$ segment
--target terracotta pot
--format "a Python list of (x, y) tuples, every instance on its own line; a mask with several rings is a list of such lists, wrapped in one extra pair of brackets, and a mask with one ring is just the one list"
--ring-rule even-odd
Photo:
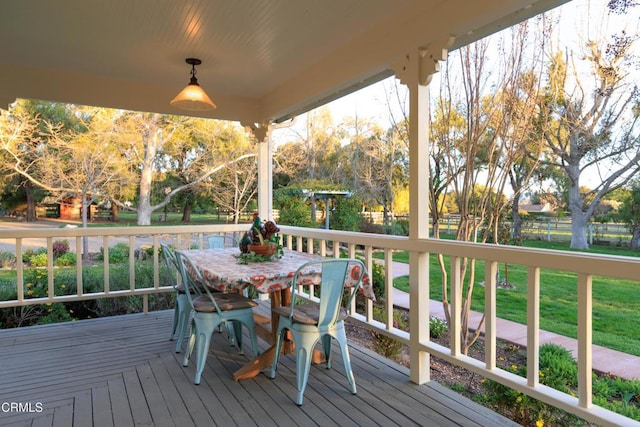
[(248, 250), (249, 252), (253, 252), (258, 255), (262, 255), (269, 256), (273, 255), (276, 252), (277, 246), (276, 244), (267, 244), (259, 245), (249, 244), (248, 246)]

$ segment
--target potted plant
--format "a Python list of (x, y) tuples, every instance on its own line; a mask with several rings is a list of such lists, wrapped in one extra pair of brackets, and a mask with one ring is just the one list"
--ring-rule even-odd
[(280, 239), (278, 234), (280, 230), (274, 222), (270, 220), (263, 223), (256, 212), (253, 216), (254, 219), (251, 227), (244, 235), (240, 242), (239, 246), (242, 253), (252, 253), (263, 256), (270, 257), (274, 255), (281, 256), (283, 251), (280, 243)]

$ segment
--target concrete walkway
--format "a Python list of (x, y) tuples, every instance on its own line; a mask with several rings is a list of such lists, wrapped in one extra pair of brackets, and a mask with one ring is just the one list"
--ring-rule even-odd
[[(609, 373), (626, 379), (640, 379), (640, 357), (631, 355), (599, 346), (593, 344), (592, 357), (593, 370), (603, 373)], [(518, 323), (498, 318), (496, 321), (497, 335), (499, 339), (527, 348), (527, 330), (526, 326)], [(540, 331), (540, 344), (553, 343), (561, 346), (571, 351), (577, 359), (577, 340), (545, 331)], [(405, 309), (409, 309), (409, 294), (394, 288), (393, 293), (394, 306)], [(445, 319), (442, 303), (438, 301), (430, 300), (430, 315), (440, 318)], [(394, 277), (405, 276), (409, 275), (409, 264), (393, 262)], [(472, 311), (470, 317), (470, 325), (477, 325), (483, 314)]]

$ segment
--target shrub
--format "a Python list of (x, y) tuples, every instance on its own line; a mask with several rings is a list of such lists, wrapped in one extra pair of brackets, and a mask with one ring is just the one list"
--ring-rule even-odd
[(16, 258), (14, 254), (8, 251), (4, 250), (0, 251), (0, 268), (6, 268), (10, 267), (16, 262)]
[[(579, 418), (560, 409), (530, 397), (518, 391), (493, 381), (489, 380), (482, 382), (487, 392), (482, 398), (492, 406), (501, 409), (503, 413), (508, 413), (512, 420), (523, 425), (560, 425), (565, 426), (584, 425), (584, 421)], [(540, 347), (540, 383), (574, 396), (575, 394), (573, 390), (577, 383), (577, 366), (569, 351), (555, 344), (545, 344)], [(526, 366), (513, 365), (506, 369), (522, 377), (526, 377)]]
[(360, 209), (361, 211), (361, 202), (357, 196), (347, 198), (342, 197), (336, 198), (336, 206), (330, 217), (330, 225), (331, 229), (350, 231), (359, 231), (359, 224), (361, 221)]
[(396, 220), (392, 222), (391, 226), (386, 227), (386, 234), (394, 235), (407, 236), (409, 235), (409, 224), (408, 220), (400, 219), (401, 220)]
[(437, 317), (431, 316), (429, 320), (430, 332), (430, 338), (439, 338), (446, 334), (448, 330), (447, 322)]
[(361, 232), (367, 233), (382, 234), (386, 234), (385, 232), (385, 228), (380, 224), (376, 224), (371, 221), (368, 219), (362, 219), (359, 225), (359, 228)]
[(34, 249), (30, 248), (29, 248), (24, 251), (23, 252), (23, 262), (25, 262), (31, 264), (31, 258), (34, 256), (42, 254), (46, 254), (47, 252), (46, 248), (41, 248)]
[(76, 258), (76, 254), (74, 253), (68, 252), (61, 255), (56, 259), (55, 264), (56, 266), (60, 266), (62, 267), (67, 266), (71, 266), (76, 265), (77, 260)]
[(69, 251), (69, 244), (68, 240), (58, 240), (53, 242), (52, 248), (54, 257), (59, 257), (65, 254)]
[(30, 257), (30, 265), (33, 267), (42, 267), (47, 266), (47, 254), (46, 252), (44, 253), (37, 253)]
[[(379, 332), (373, 331), (372, 335), (374, 339), (374, 347), (376, 352), (388, 358), (395, 358), (399, 354), (402, 347), (402, 343), (396, 339)], [(401, 312), (394, 311), (393, 317), (394, 317), (393, 321), (394, 327), (404, 330), (407, 330), (407, 324)], [(379, 319), (383, 322), (386, 322), (386, 312), (378, 307), (374, 307), (374, 318)]]
[[(129, 257), (129, 246), (125, 243), (119, 243), (109, 248), (109, 264), (116, 264), (125, 262)], [(104, 248), (101, 248), (98, 256), (98, 260), (104, 260)]]

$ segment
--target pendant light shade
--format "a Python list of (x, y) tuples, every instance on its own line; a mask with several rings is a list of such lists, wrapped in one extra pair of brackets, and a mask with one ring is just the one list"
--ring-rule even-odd
[(201, 64), (201, 60), (194, 58), (187, 58), (186, 62), (192, 66), (190, 83), (169, 103), (174, 107), (184, 110), (197, 111), (205, 111), (217, 108), (216, 106), (200, 86), (195, 76), (196, 74), (195, 66)]

